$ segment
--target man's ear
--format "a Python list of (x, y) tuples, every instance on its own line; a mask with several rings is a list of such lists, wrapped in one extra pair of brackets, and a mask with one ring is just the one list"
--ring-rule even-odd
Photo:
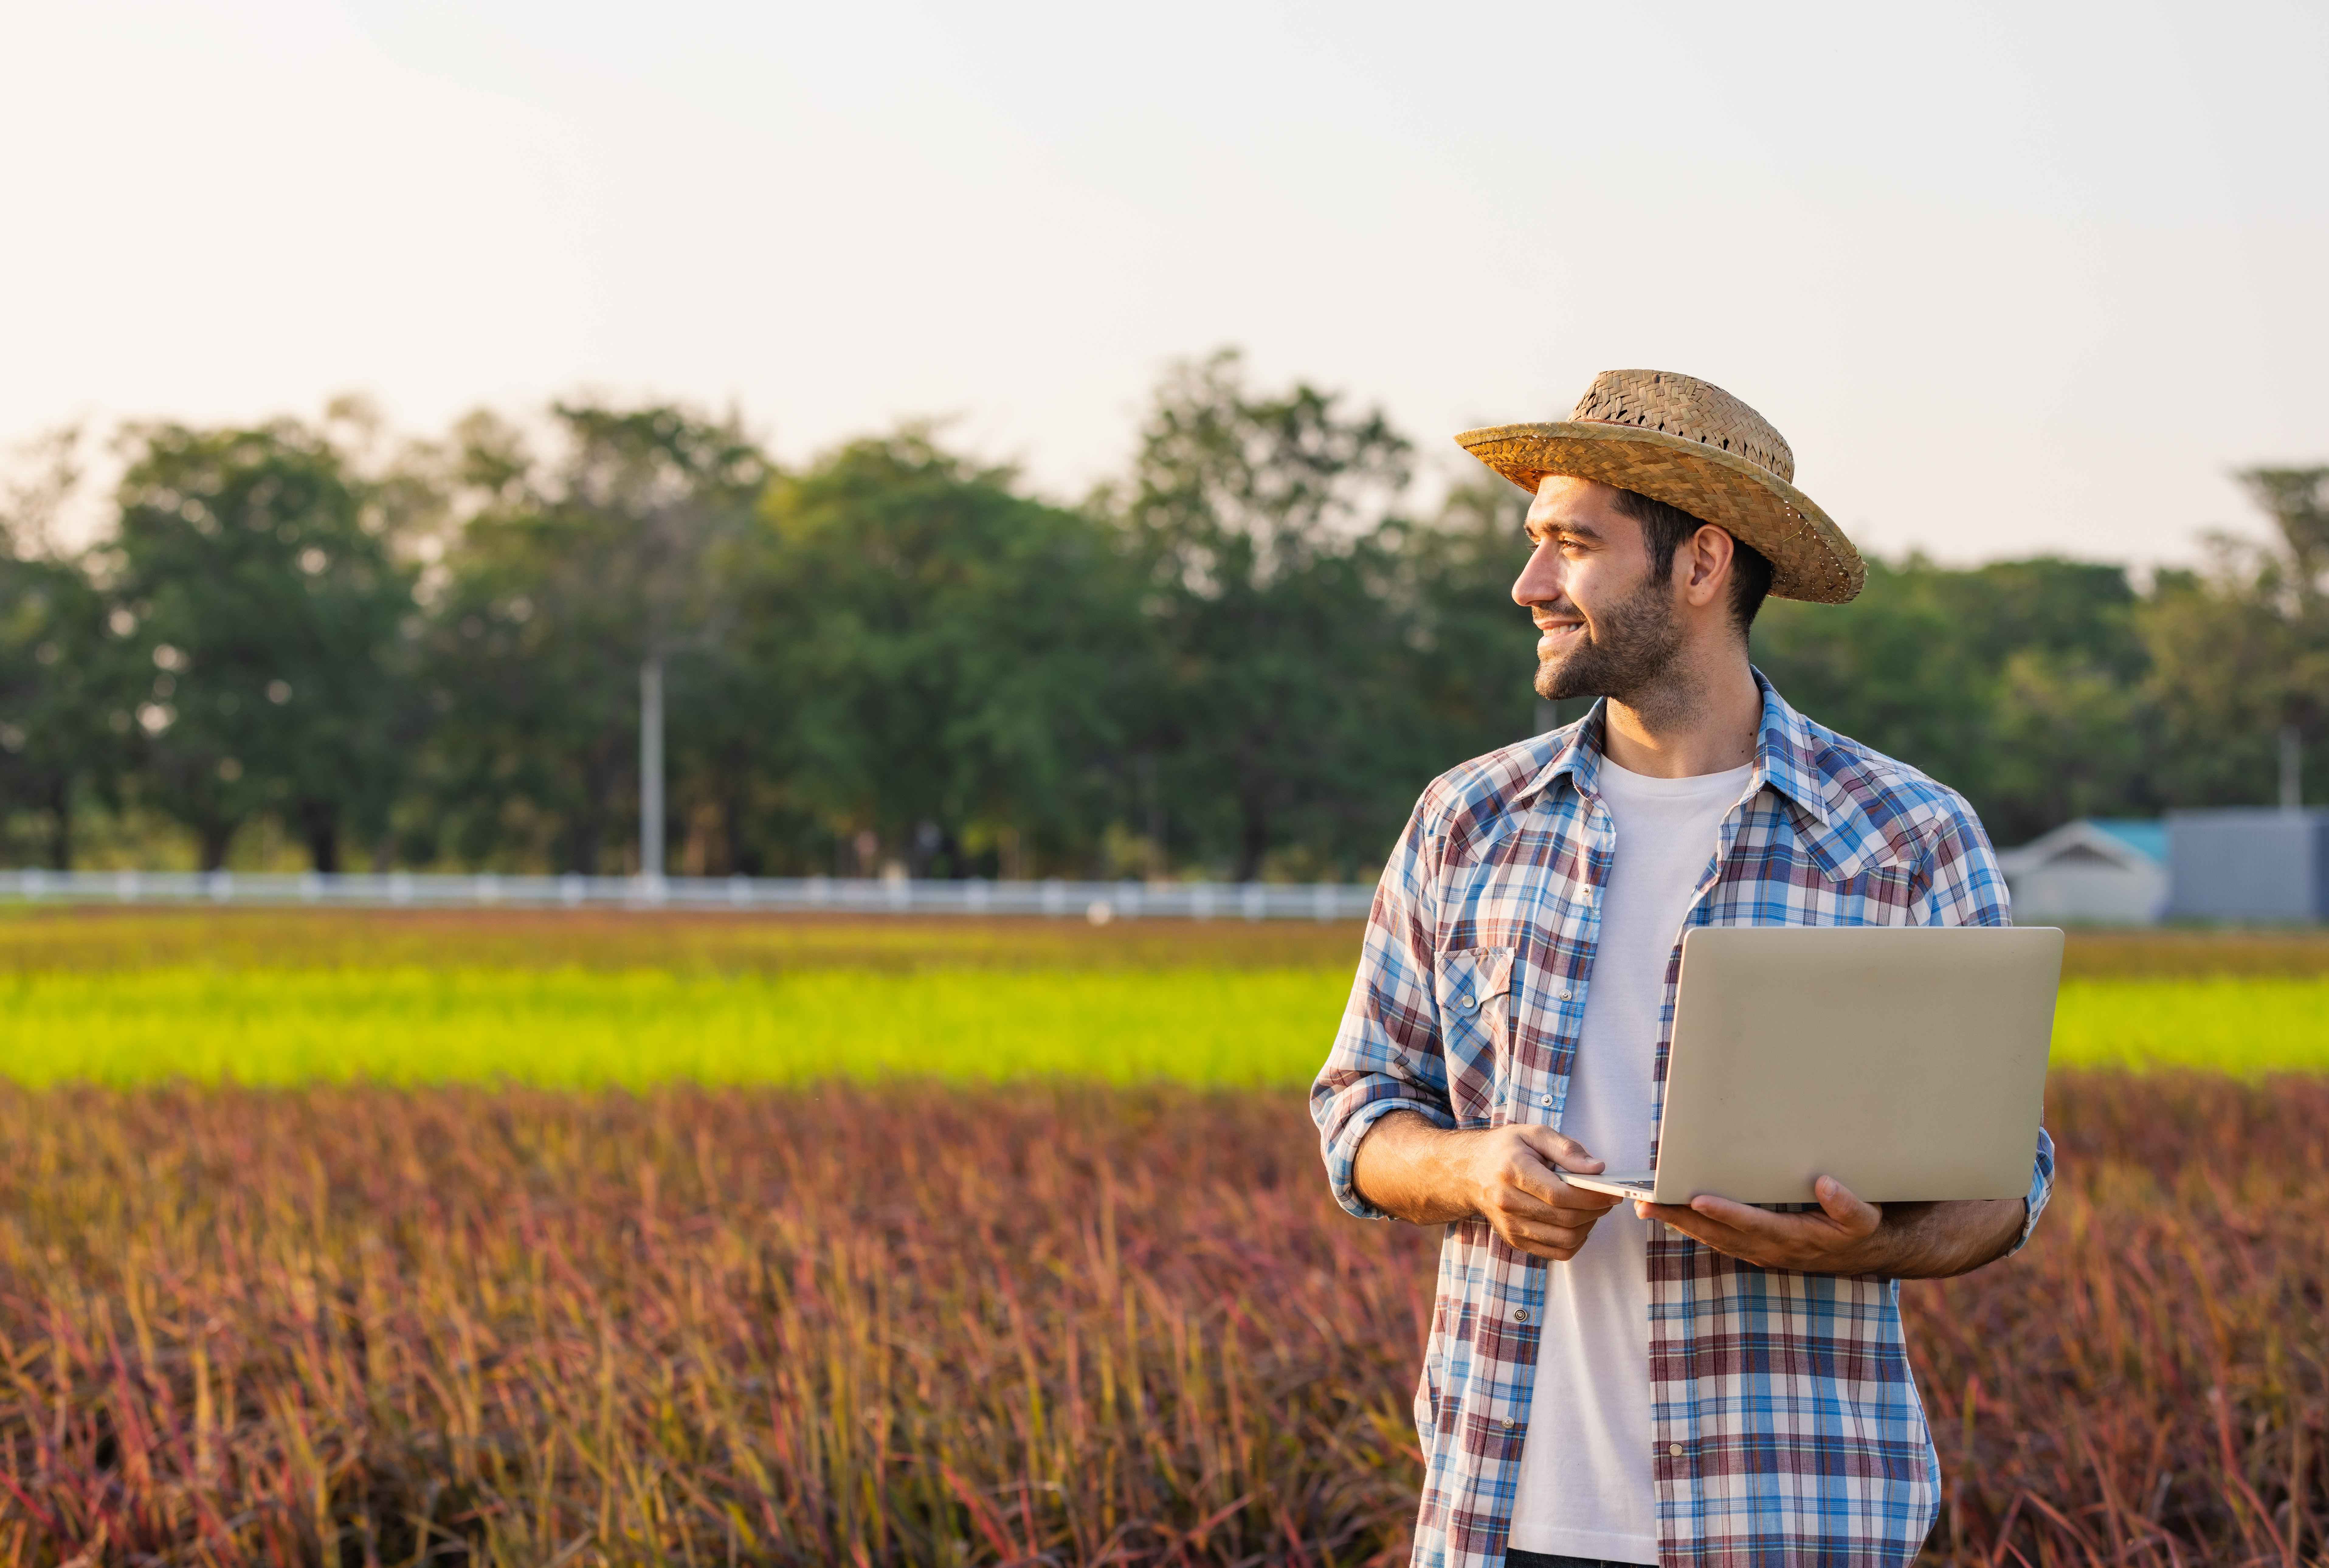
[(1694, 606), (1706, 606), (1724, 596), (1735, 554), (1735, 542), (1728, 532), (1712, 524), (1704, 524), (1693, 534), (1683, 553), (1690, 568), (1683, 585), (1686, 600)]

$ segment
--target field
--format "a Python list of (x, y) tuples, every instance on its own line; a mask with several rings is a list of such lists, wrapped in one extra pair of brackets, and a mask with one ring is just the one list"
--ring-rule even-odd
[[(1418, 1478), (1409, 1404), (1429, 1299), (1431, 1234), (1348, 1220), (1325, 1197), (1299, 1091), (1347, 984), (1351, 927), (833, 924), (546, 915), (316, 918), (127, 912), (0, 921), (0, 1563), (1368, 1563), (1399, 1559)], [(2317, 1563), (2329, 1523), (2329, 1139), (2321, 1042), (2329, 942), (2170, 935), (2077, 940), (2059, 1054), (2150, 1071), (2064, 1070), (2049, 1091), (2064, 1182), (2031, 1249), (1966, 1280), (1905, 1288), (1914, 1352), (1949, 1484), (1931, 1563)], [(926, 1048), (958, 1084), (907, 1075)]]
[[(498, 1079), (542, 1086), (790, 1083), (912, 1075), (962, 1081), (1066, 1075), (1115, 1082), (1297, 1087), (1311, 1077), (1347, 995), (1357, 930), (1351, 925), (1132, 922), (1101, 930), (1070, 921), (809, 921), (589, 914), (314, 916), (168, 912), (0, 921), (0, 1073), (32, 1086), (78, 1080), (126, 1086), (170, 1079), (277, 1084), (354, 1079), (417, 1083)], [(2300, 939), (2085, 937), (2074, 940), (2058, 1014), (2055, 1061), (2063, 1067), (2180, 1067), (2238, 1073), (2329, 1072), (2329, 943)]]

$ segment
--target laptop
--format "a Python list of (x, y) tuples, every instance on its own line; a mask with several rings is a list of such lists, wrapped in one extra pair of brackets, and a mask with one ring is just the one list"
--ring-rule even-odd
[(2006, 1198), (2027, 1193), (2040, 1121), (2064, 935), (2056, 928), (1703, 927), (1685, 934), (1655, 1170), (1561, 1176), (1576, 1187), (1679, 1205), (1703, 1193), (1752, 1204), (1814, 1203), (1813, 1182), (1825, 1173), (1871, 1203)]

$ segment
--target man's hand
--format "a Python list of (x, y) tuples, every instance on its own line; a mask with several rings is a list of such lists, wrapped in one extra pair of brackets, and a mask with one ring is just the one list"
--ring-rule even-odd
[(1860, 1199), (1839, 1181), (1824, 1175), (1815, 1185), (1817, 1211), (1774, 1213), (1711, 1195), (1696, 1197), (1687, 1205), (1661, 1205), (1636, 1199), (1636, 1214), (1658, 1221), (1723, 1253), (1765, 1268), (1830, 1275), (1873, 1274), (1897, 1278), (1940, 1278), (1970, 1271), (2005, 1253), (2020, 1235), (2026, 1204), (2018, 1199), (1872, 1205)]
[(1419, 1223), (1442, 1223), (1481, 1217), (1514, 1249), (1554, 1261), (1568, 1261), (1582, 1246), (1596, 1221), (1617, 1204), (1617, 1197), (1570, 1186), (1561, 1179), (1555, 1167), (1591, 1175), (1605, 1167), (1579, 1144), (1546, 1126), (1521, 1125), (1463, 1131), (1441, 1130), (1419, 1115), (1401, 1111), (1382, 1118), (1360, 1144), (1353, 1179), (1363, 1197), (1393, 1215)]

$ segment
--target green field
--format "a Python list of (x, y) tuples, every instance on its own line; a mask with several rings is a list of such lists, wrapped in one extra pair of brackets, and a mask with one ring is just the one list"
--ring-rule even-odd
[(793, 1082), (823, 1078), (918, 1074), (956, 1079), (1051, 1074), (1251, 1085), (1307, 1079), (1331, 1034), (1349, 979), (1317, 971), (815, 971), (788, 975), (686, 976), (663, 971), (385, 970), (238, 972), (172, 968), (126, 974), (27, 976), (0, 983), (0, 1065), (28, 1084), (78, 1078), (119, 1085), (169, 1077), (271, 1083), (358, 1077), (408, 1082), (503, 1078), (544, 1085)]
[[(359, 1078), (403, 1082), (504, 1079), (536, 1084), (768, 1083), (917, 1074), (955, 1080), (1054, 1075), (1239, 1085), (1298, 1085), (1315, 1072), (1347, 995), (1357, 933), (1350, 927), (1143, 926), (1101, 933), (1058, 922), (585, 921), (568, 917), (186, 915), (38, 917), (0, 926), (0, 1073), (32, 1086), (75, 1080), (120, 1084), (170, 1079), (267, 1083)], [(2200, 936), (2076, 947), (2058, 1009), (2055, 1063), (2067, 1067), (2186, 1067), (2233, 1073), (2329, 1072), (2329, 980), (2312, 939), (2281, 939), (2277, 949)]]

